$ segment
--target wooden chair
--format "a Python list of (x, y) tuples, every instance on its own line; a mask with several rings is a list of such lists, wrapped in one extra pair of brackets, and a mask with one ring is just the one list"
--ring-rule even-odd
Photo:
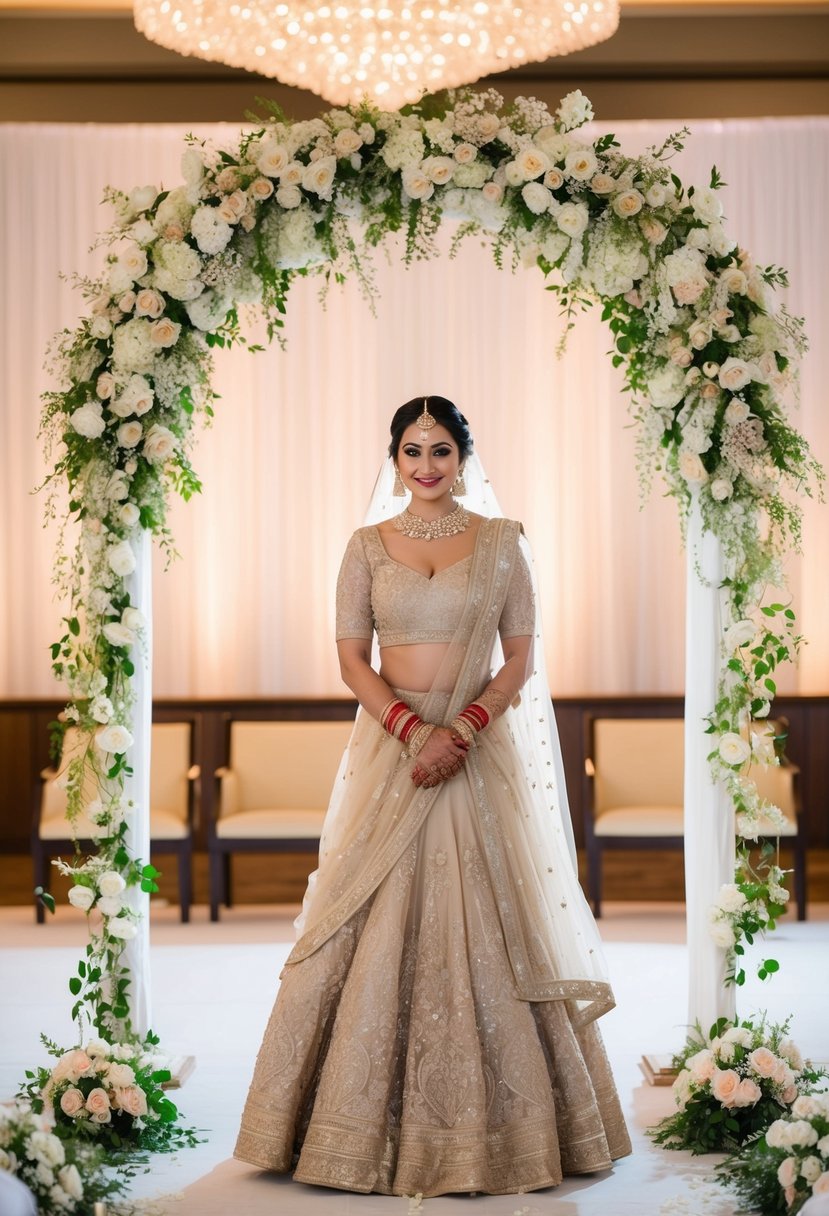
[[(195, 810), (194, 788), (199, 775), (199, 768), (191, 763), (193, 730), (191, 721), (153, 723), (151, 740), (150, 813), (151, 856), (174, 855), (178, 858), (179, 897), (182, 923), (188, 922), (192, 900), (192, 856)], [(74, 853), (74, 845), (71, 830), (66, 818), (66, 795), (58, 780), (78, 747), (80, 736), (71, 727), (65, 734), (60, 768), (42, 770), (40, 783), (35, 792), (32, 835), (32, 851), (35, 886), (46, 886), (47, 866), (52, 857)], [(75, 827), (81, 852), (94, 848), (92, 824), (82, 815)], [(38, 924), (44, 921), (44, 907), (38, 902), (36, 910)]]
[[(586, 719), (585, 754), (584, 824), (588, 869), (588, 889), (596, 917), (601, 915), (602, 857), (605, 850), (680, 849), (684, 846), (683, 804), (684, 800), (684, 724), (682, 719), (600, 718), (591, 716)], [(778, 832), (767, 820), (760, 833), (762, 837), (779, 836), (791, 839), (794, 853), (794, 890), (799, 921), (806, 918), (806, 880), (805, 827), (801, 813), (798, 768), (783, 757), (779, 766), (752, 765), (751, 774), (762, 797), (780, 808), (787, 822)], [(781, 720), (754, 724), (753, 730), (772, 728), (777, 736), (786, 732), (788, 724)]]
[(218, 921), (220, 904), (231, 907), (231, 858), (234, 853), (289, 852), (317, 852), (325, 814), (340, 763), (353, 726), (353, 721), (234, 721), (229, 724), (229, 764), (215, 771), (218, 785), (215, 816), (209, 826), (208, 841), (210, 860), (210, 917)]

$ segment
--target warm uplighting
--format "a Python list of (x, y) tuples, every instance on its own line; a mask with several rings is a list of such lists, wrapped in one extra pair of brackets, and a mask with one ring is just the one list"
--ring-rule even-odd
[(527, 0), (520, 5), (496, 0), (368, 0), (364, 3), (338, 0), (317, 7), (295, 0), (134, 0), (135, 25), (147, 38), (184, 55), (223, 62), (311, 90), (335, 105), (359, 102), (364, 96), (382, 109), (393, 110), (425, 93), (473, 82), (490, 73), (580, 50), (611, 37), (618, 25), (618, 0)]

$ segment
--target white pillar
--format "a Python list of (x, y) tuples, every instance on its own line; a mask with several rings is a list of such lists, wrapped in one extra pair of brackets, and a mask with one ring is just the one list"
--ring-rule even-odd
[(735, 1017), (735, 988), (725, 985), (725, 951), (715, 945), (710, 935), (709, 910), (724, 883), (733, 881), (735, 858), (734, 813), (722, 784), (712, 782), (707, 756), (712, 749), (712, 736), (705, 733), (705, 718), (715, 706), (718, 659), (722, 629), (720, 584), (725, 574), (721, 542), (710, 532), (704, 532), (698, 498), (695, 492), (688, 522), (687, 550), (684, 815), (685, 819), (685, 869), (687, 936), (689, 967), (689, 1025), (699, 1022), (705, 1033), (719, 1016)]
[[(125, 796), (135, 802), (135, 810), (128, 822), (125, 845), (132, 857), (140, 858), (142, 865), (150, 861), (150, 813), (149, 800), (152, 696), (152, 538), (149, 531), (142, 531), (140, 539), (134, 545), (137, 560), (136, 569), (126, 580), (131, 604), (142, 612), (146, 622), (143, 639), (131, 648), (130, 654), (135, 666), (134, 684), (135, 700), (131, 731), (135, 740), (128, 757), (134, 775), (125, 778)], [(122, 958), (130, 973), (129, 1006), (133, 1030), (143, 1039), (151, 1025), (151, 1003), (149, 937), (149, 896), (137, 886), (128, 888), (124, 901), (141, 914), (137, 936), (127, 944)]]

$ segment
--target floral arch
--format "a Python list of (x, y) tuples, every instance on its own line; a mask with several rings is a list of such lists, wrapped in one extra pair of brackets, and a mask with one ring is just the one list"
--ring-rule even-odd
[(612, 362), (623, 369), (637, 432), (640, 470), (646, 480), (659, 470), (678, 503), (683, 528), (716, 547), (719, 563), (710, 594), (721, 602), (716, 687), (704, 712), (711, 779), (736, 813), (740, 840), (735, 882), (714, 913), (714, 936), (731, 979), (741, 980), (740, 936), (772, 923), (785, 902), (781, 871), (767, 859), (753, 867), (748, 850), (760, 816), (780, 814), (761, 803), (751, 777), (751, 763), (774, 763), (773, 738), (746, 734), (748, 719), (768, 716), (776, 668), (796, 652), (795, 618), (781, 591), (780, 554), (799, 540), (798, 492), (808, 491), (823, 475), (788, 417), (785, 404), (805, 342), (800, 321), (772, 305), (771, 290), (787, 280), (779, 267), (758, 268), (725, 230), (716, 168), (706, 189), (685, 188), (669, 166), (685, 131), (637, 159), (626, 156), (611, 133), (588, 143), (576, 133), (593, 114), (581, 92), (570, 93), (553, 114), (537, 100), (463, 90), (430, 97), (395, 114), (365, 106), (331, 111), (311, 121), (291, 122), (275, 107), (222, 151), (191, 138), (181, 161), (185, 185), (160, 194), (153, 188), (107, 193), (117, 215), (105, 277), (78, 283), (90, 308), (75, 330), (60, 335), (57, 350), (62, 386), (45, 397), (43, 433), (61, 451), (48, 480), (53, 490), (68, 483), (71, 513), (81, 526), (74, 558), (62, 558), (63, 582), (71, 604), (64, 634), (51, 648), (55, 673), (70, 689), (66, 718), (80, 742), (66, 771), (69, 817), (92, 825), (98, 853), (61, 865), (74, 881), (69, 900), (96, 916), (90, 947), (69, 987), (77, 999), (72, 1016), (88, 1018), (98, 1033), (128, 1039), (139, 1035), (128, 951), (139, 932), (142, 908), (128, 893), (154, 890), (155, 871), (138, 860), (133, 822), (142, 811), (131, 760), (139, 702), (147, 626), (137, 582), (150, 534), (167, 544), (166, 507), (171, 490), (188, 497), (201, 487), (189, 459), (197, 415), (212, 415), (212, 350), (243, 341), (238, 309), (250, 303), (266, 316), (268, 337), (280, 334), (291, 284), (297, 275), (319, 274), (328, 282), (355, 275), (369, 298), (373, 289), (367, 250), (403, 232), (406, 261), (435, 255), (434, 236), (444, 216), (460, 221), (454, 240), (485, 239), (498, 266), (536, 265), (560, 300), (570, 327), (578, 310), (598, 302), (612, 334)]

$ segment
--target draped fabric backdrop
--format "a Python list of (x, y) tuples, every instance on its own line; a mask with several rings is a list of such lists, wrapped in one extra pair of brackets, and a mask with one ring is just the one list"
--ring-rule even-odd
[[(645, 510), (640, 511), (634, 451), (620, 379), (606, 356), (611, 340), (595, 309), (579, 319), (562, 360), (554, 355), (563, 324), (538, 270), (497, 271), (487, 252), (470, 243), (458, 256), (404, 269), (399, 259), (376, 255), (377, 316), (362, 302), (356, 284), (332, 288), (324, 307), (319, 300), (320, 279), (300, 280), (292, 290), (286, 327), (287, 350), (218, 352), (216, 422), (199, 439), (193, 460), (206, 488), (191, 504), (175, 503), (170, 521), (181, 558), (166, 573), (159, 553), (155, 584), (154, 689), (157, 696), (340, 694), (332, 627), (334, 581), (347, 536), (358, 526), (385, 446), (390, 415), (401, 402), (421, 393), (446, 394), (465, 412), (506, 514), (522, 519), (537, 556), (553, 693), (676, 692), (683, 688), (684, 566), (674, 501), (664, 497), (658, 478)], [(59, 634), (61, 609), (50, 592), (56, 529), (42, 526), (42, 501), (30, 493), (47, 469), (36, 437), (40, 392), (53, 385), (42, 359), (51, 334), (76, 322), (83, 302), (57, 272), (94, 273), (105, 254), (88, 248), (111, 216), (99, 203), (105, 184), (177, 186), (185, 126), (25, 125), (0, 126), (0, 247), (4, 272), (0, 286), (0, 505), (0, 696), (54, 695), (47, 646)], [(729, 184), (723, 195), (729, 229), (761, 264), (781, 264), (790, 270), (789, 307), (806, 318), (813, 348), (804, 366), (802, 405), (796, 420), (825, 464), (829, 462), (829, 415), (826, 410), (829, 249), (818, 220), (829, 191), (829, 119), (695, 121), (687, 149), (674, 163), (684, 182), (706, 184), (713, 163)], [(799, 669), (781, 682), (784, 689), (824, 693), (829, 685), (827, 513), (809, 502), (804, 533), (805, 559), (791, 559), (789, 571), (800, 626), (810, 641)], [(637, 153), (682, 125), (677, 122), (596, 123), (595, 133), (613, 129), (626, 152)], [(211, 124), (196, 131), (221, 143), (237, 128)]]

